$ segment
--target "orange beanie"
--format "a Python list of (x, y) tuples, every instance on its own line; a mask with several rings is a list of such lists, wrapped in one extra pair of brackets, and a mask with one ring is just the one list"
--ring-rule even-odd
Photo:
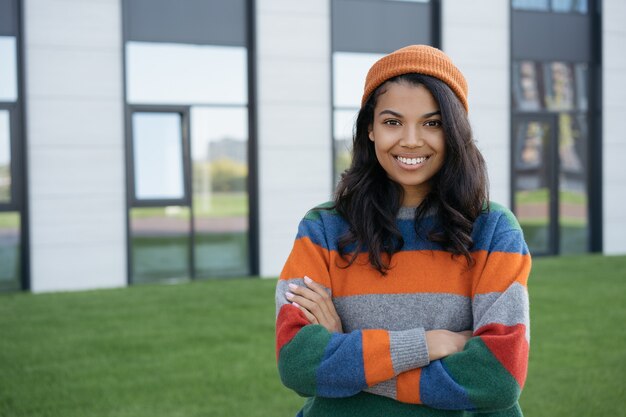
[(452, 62), (448, 56), (438, 49), (427, 45), (411, 45), (395, 51), (379, 59), (370, 69), (366, 77), (364, 92), (361, 105), (363, 106), (373, 91), (389, 79), (403, 74), (414, 73), (424, 74), (437, 78), (447, 84), (460, 100), (467, 112), (468, 104), (467, 99), (468, 89), (466, 80), (460, 71)]

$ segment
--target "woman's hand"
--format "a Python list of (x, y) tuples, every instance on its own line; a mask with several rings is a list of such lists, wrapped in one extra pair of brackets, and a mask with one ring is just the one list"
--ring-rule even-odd
[(430, 362), (462, 351), (466, 343), (472, 336), (472, 331), (468, 331), (456, 332), (441, 329), (435, 330), (426, 331), (426, 341), (428, 348)]
[(295, 285), (297, 284), (289, 284), (290, 292), (285, 293), (287, 298), (292, 304), (301, 310), (312, 324), (319, 324), (326, 328), (329, 332), (335, 332), (342, 333), (342, 327), (341, 322), (331, 298), (327, 291), (320, 285), (316, 283), (308, 277), (304, 276), (306, 287)]

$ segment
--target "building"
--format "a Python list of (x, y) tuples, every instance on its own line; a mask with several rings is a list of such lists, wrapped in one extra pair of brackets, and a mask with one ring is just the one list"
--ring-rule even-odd
[(534, 254), (626, 253), (626, 135), (620, 123), (626, 114), (626, 25), (626, 2), (619, 0), (304, 0), (63, 0), (0, 0), (0, 289), (38, 292), (118, 287), (139, 283), (249, 275), (277, 276), (292, 245), (298, 221), (309, 208), (330, 198), (337, 177), (347, 162), (352, 122), (357, 109), (364, 72), (377, 57), (407, 44), (427, 43), (445, 50), (467, 76), (470, 87), (470, 116), (478, 143), (488, 162), (492, 198), (515, 210)]

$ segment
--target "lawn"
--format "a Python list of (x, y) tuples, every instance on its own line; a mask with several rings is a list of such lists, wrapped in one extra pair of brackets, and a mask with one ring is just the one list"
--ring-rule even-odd
[[(174, 285), (144, 285), (124, 289), (38, 295), (26, 294), (0, 294), (0, 416), (59, 417), (87, 416), (152, 417), (234, 416), (293, 417), (303, 400), (281, 386), (275, 369), (273, 280), (235, 279), (204, 281)], [(532, 324), (531, 358), (529, 375), (521, 401), (527, 417), (624, 416), (626, 340), (626, 257), (580, 256), (536, 259), (530, 283)]]

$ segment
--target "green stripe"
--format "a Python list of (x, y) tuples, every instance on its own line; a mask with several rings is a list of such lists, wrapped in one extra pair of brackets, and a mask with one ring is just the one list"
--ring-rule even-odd
[(514, 405), (519, 397), (521, 390), (517, 382), (504, 366), (496, 359), (480, 337), (473, 337), (467, 344), (464, 351), (443, 359), (443, 363), (453, 379), (465, 389), (472, 403), (479, 409), (483, 411), (507, 409)]
[(510, 228), (517, 230), (521, 230), (521, 227), (517, 219), (514, 215), (509, 209), (504, 206), (494, 202), (489, 202), (490, 212), (496, 212), (501, 213), (505, 216), (508, 221)]
[(332, 209), (328, 210), (333, 207), (334, 203), (333, 201), (329, 201), (319, 205), (312, 209), (307, 212), (304, 218), (307, 220), (311, 220), (315, 221), (321, 219), (321, 211), (327, 211), (333, 214), (337, 214), (336, 210)]
[(278, 364), (279, 372), (284, 384), (298, 393), (302, 395), (310, 396), (316, 394), (316, 375), (317, 369), (322, 360), (326, 347), (331, 339), (331, 335), (322, 325), (307, 325), (300, 330), (293, 339), (282, 347), (280, 351)]

